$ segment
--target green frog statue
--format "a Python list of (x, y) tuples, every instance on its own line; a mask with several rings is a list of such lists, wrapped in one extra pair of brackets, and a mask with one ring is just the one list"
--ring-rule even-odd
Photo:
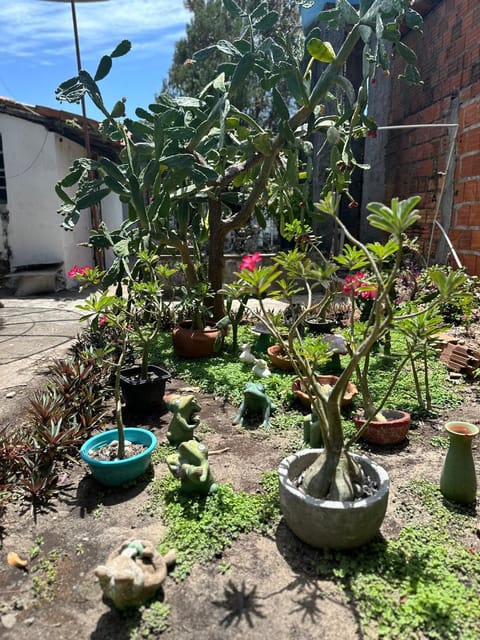
[(170, 471), (175, 477), (181, 481), (181, 490), (183, 493), (204, 496), (216, 492), (218, 488), (211, 471), (208, 459), (208, 449), (206, 445), (195, 440), (189, 440), (179, 444), (177, 452), (167, 457), (166, 461)]
[(238, 424), (243, 427), (245, 417), (252, 415), (258, 415), (262, 417), (263, 421), (260, 426), (267, 428), (271, 426), (269, 421), (271, 413), (275, 410), (275, 406), (266, 394), (264, 385), (260, 383), (247, 382), (245, 387), (243, 400), (236, 415), (233, 420), (233, 424)]
[(179, 396), (181, 395), (172, 395), (167, 399), (166, 406), (173, 415), (167, 433), (167, 438), (170, 444), (176, 447), (182, 442), (190, 440), (194, 438), (194, 429), (199, 425), (200, 419), (197, 414), (202, 409), (193, 395)]

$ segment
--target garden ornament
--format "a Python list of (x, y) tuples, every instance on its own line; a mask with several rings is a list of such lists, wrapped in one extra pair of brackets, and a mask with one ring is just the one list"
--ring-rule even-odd
[(320, 424), (318, 418), (316, 414), (309, 414), (304, 417), (303, 423), (304, 433), (304, 443), (308, 445), (312, 448), (319, 448), (323, 447), (323, 440), (321, 432)]
[(241, 345), (242, 351), (239, 357), (239, 360), (244, 363), (255, 363), (256, 359), (254, 355), (250, 352), (252, 347), (249, 343), (244, 343), (246, 344)]
[(262, 359), (257, 359), (254, 361), (254, 365), (251, 371), (256, 375), (263, 378), (271, 375), (271, 372), (269, 368), (266, 361)]
[(238, 424), (243, 427), (245, 417), (251, 414), (260, 414), (264, 420), (260, 426), (267, 428), (271, 425), (269, 421), (271, 413), (276, 407), (265, 393), (264, 385), (259, 383), (247, 382), (245, 387), (244, 398), (236, 415), (233, 420), (233, 424)]
[(181, 395), (172, 395), (167, 399), (166, 406), (173, 414), (167, 433), (167, 439), (172, 446), (177, 446), (182, 442), (194, 439), (194, 429), (198, 426), (200, 419), (197, 414), (201, 408), (196, 399), (193, 395), (179, 396)]
[(151, 541), (133, 539), (125, 542), (110, 555), (104, 565), (98, 565), (94, 572), (98, 579), (105, 597), (109, 599), (117, 609), (140, 606), (153, 597), (160, 588), (166, 577), (169, 567), (174, 564), (176, 557), (175, 551), (170, 551), (164, 556), (160, 555)]
[(211, 471), (208, 459), (208, 449), (206, 445), (195, 440), (189, 440), (179, 444), (177, 453), (168, 456), (166, 460), (169, 470), (175, 477), (181, 481), (181, 491), (188, 494), (195, 494), (204, 496), (215, 492), (218, 488)]

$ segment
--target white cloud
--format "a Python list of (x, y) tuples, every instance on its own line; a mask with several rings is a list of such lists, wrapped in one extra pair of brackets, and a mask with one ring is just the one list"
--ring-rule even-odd
[[(82, 60), (97, 60), (100, 55), (108, 53), (123, 39), (130, 39), (139, 55), (156, 50), (161, 54), (163, 43), (171, 45), (172, 38), (178, 39), (184, 32), (184, 28), (190, 17), (181, 0), (111, 0), (100, 2), (84, 2), (78, 0), (75, 4)], [(15, 0), (15, 2), (0, 2), (0, 56), (9, 57), (35, 58), (37, 64), (54, 64), (59, 56), (72, 55), (73, 37), (72, 17), (70, 4), (45, 0)]]

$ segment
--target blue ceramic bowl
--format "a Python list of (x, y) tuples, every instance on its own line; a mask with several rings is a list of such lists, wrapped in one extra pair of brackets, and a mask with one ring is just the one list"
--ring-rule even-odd
[(119, 486), (134, 480), (145, 472), (151, 463), (151, 455), (157, 444), (156, 435), (145, 429), (128, 427), (124, 429), (125, 439), (133, 443), (145, 445), (145, 450), (135, 456), (119, 460), (103, 461), (92, 458), (88, 453), (92, 450), (96, 450), (118, 439), (118, 430), (114, 429), (96, 435), (88, 439), (82, 446), (80, 450), (81, 458), (88, 464), (95, 479), (102, 484), (108, 486)]

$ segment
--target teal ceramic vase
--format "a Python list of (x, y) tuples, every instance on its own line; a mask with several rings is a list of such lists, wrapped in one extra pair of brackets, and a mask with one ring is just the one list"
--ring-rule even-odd
[(470, 423), (461, 421), (446, 422), (445, 428), (449, 435), (449, 448), (444, 463), (440, 480), (440, 490), (444, 497), (454, 502), (467, 504), (476, 500), (477, 485), (476, 474), (472, 451), (472, 440), (479, 432), (479, 427)]

